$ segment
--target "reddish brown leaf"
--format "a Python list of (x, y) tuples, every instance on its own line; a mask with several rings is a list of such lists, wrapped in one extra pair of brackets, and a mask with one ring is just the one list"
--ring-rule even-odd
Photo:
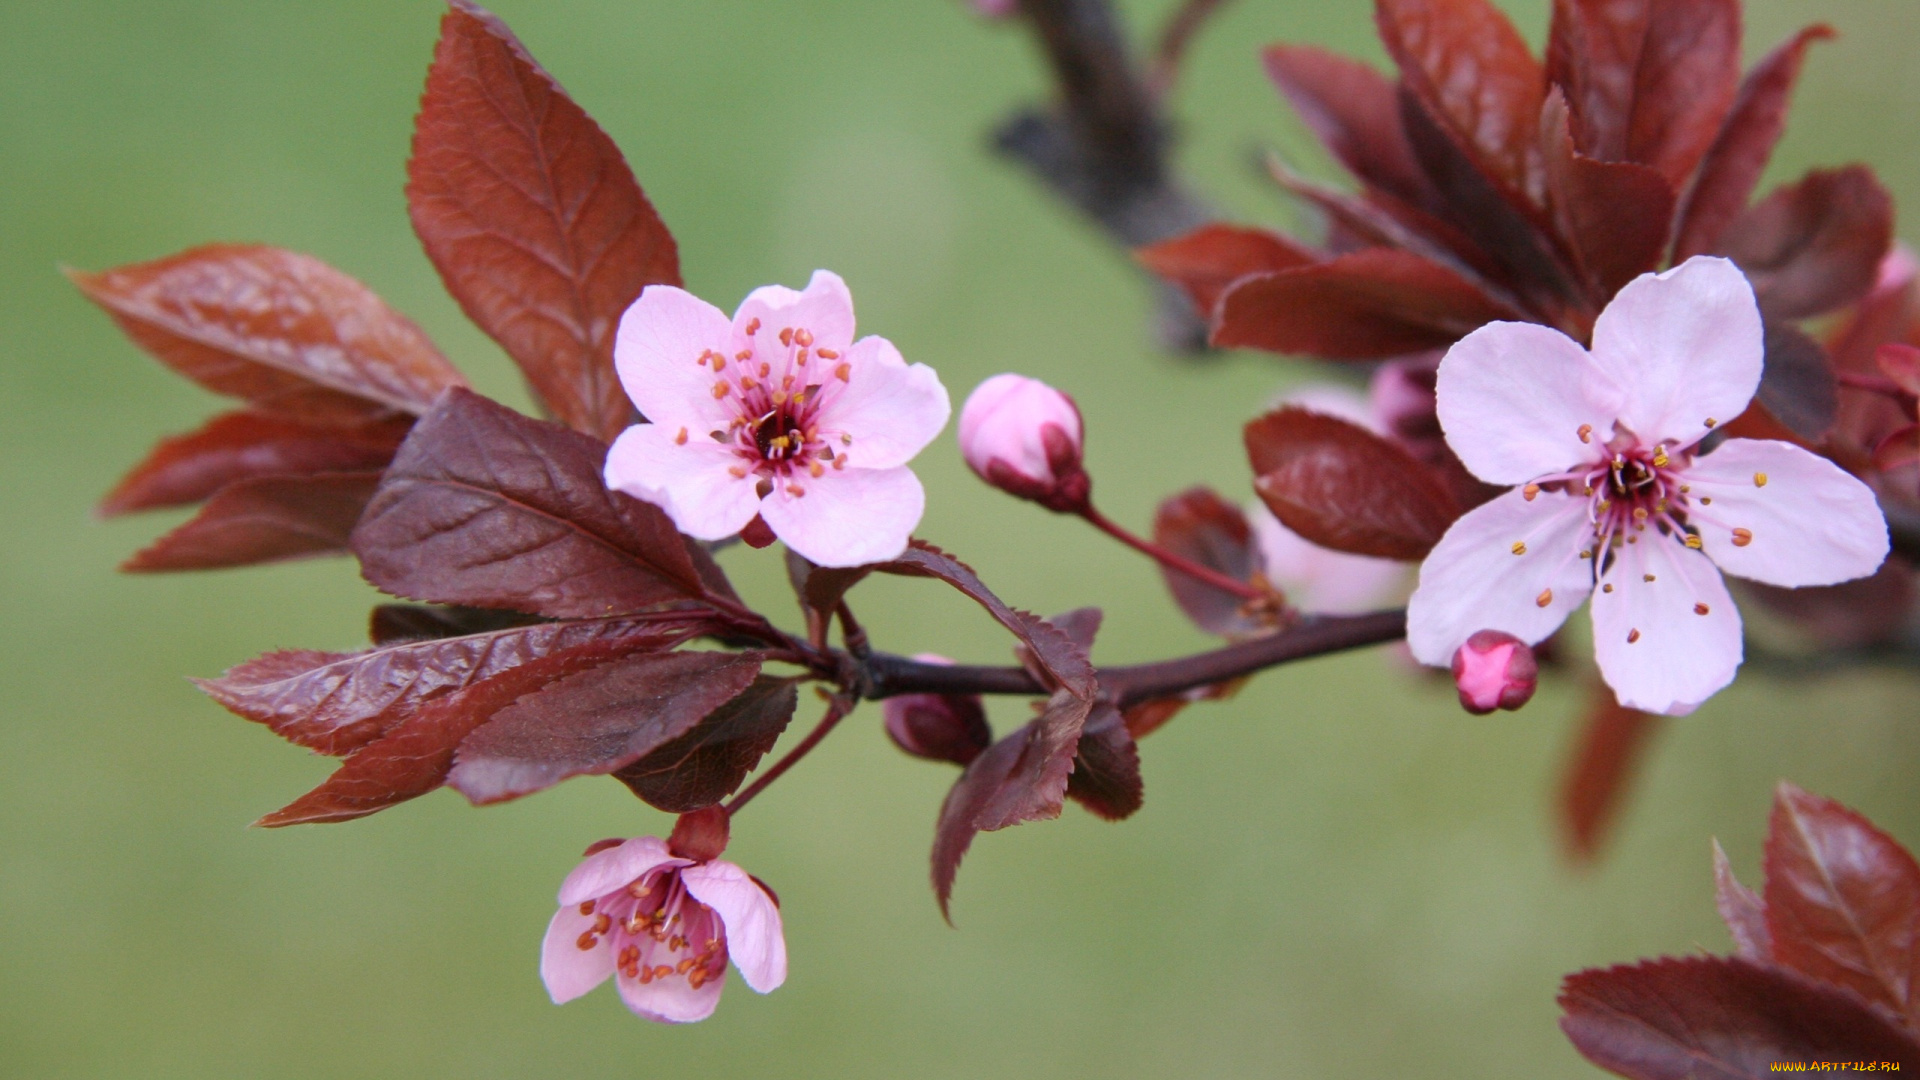
[(1255, 477), (1255, 490), (1282, 524), (1312, 542), (1335, 550), (1399, 560), (1420, 560), (1461, 512), (1441, 479), (1401, 448), (1347, 421), (1298, 408), (1282, 408), (1247, 423), (1243, 434)]
[(1251, 676), (1245, 676), (1224, 682), (1204, 685), (1187, 690), (1171, 697), (1149, 699), (1125, 709), (1123, 719), (1129, 732), (1136, 741), (1157, 730), (1181, 712), (1188, 705), (1196, 702), (1229, 699), (1239, 692)]
[(608, 441), (630, 423), (633, 411), (612, 366), (612, 345), (619, 318), (648, 283), (680, 284), (676, 246), (612, 141), (535, 61), (502, 22), (469, 0), (454, 0), (443, 24), (415, 128), (407, 191), (410, 218), (430, 258), (464, 311), (518, 363), (535, 392), (559, 420)]
[(346, 548), (350, 533), (379, 482), (379, 471), (292, 476), (270, 476), (238, 481), (221, 489), (189, 520), (125, 561), (120, 569), (130, 572), (193, 570), (241, 566), (336, 552)]
[(437, 603), (506, 608), (558, 618), (583, 618), (625, 613), (668, 602), (701, 598), (704, 586), (690, 546), (660, 509), (606, 488), (602, 475), (605, 446), (588, 436), (526, 417), (470, 392), (452, 391), (415, 425), (353, 534), (352, 545), (368, 581), (393, 594)]
[(1580, 1052), (1597, 1065), (1635, 1080), (1758, 1080), (1772, 1075), (1774, 1062), (1877, 1061), (1920, 1066), (1920, 1045), (1870, 1008), (1844, 992), (1739, 959), (1692, 957), (1580, 972), (1567, 978), (1560, 993), (1561, 1027)]
[[(1252, 582), (1260, 564), (1252, 533), (1244, 514), (1210, 489), (1196, 486), (1162, 501), (1155, 515), (1153, 534), (1155, 543), (1202, 565), (1242, 581)], [(1178, 606), (1197, 626), (1208, 632), (1229, 637), (1263, 632), (1269, 626), (1247, 612), (1242, 598), (1184, 573), (1162, 567), (1163, 577)]]
[(1619, 705), (1611, 690), (1596, 681), (1590, 688), (1590, 703), (1559, 784), (1557, 807), (1568, 855), (1582, 863), (1595, 858), (1610, 832), (1652, 737), (1662, 728), (1662, 718)]
[(349, 756), (325, 782), (291, 804), (258, 820), (255, 825), (274, 827), (303, 823), (341, 821), (365, 816), (432, 791), (444, 783), (453, 764), (456, 746), (471, 732), (517, 700), (561, 678), (621, 659), (632, 646), (618, 640), (597, 642), (545, 655), (425, 705), (387, 734)]
[(641, 799), (663, 811), (684, 813), (717, 803), (737, 789), (761, 758), (773, 747), (795, 712), (797, 701), (796, 680), (761, 676), (741, 694), (712, 712), (689, 731), (614, 773)]
[(1243, 278), (1220, 298), (1211, 339), (1218, 347), (1244, 347), (1338, 359), (1376, 359), (1445, 346), (1486, 322), (1513, 316), (1456, 273), (1430, 260), (1402, 251), (1380, 249), (1359, 251), (1310, 266)]
[(1914, 571), (1900, 559), (1888, 559), (1874, 574), (1832, 586), (1788, 589), (1740, 581), (1738, 594), (1743, 605), (1750, 597), (1793, 624), (1796, 630), (1828, 650), (1846, 650), (1894, 644), (1905, 635), (1917, 590)]
[(1828, 312), (1863, 297), (1872, 286), (1892, 239), (1892, 205), (1890, 196), (1866, 166), (1851, 166), (1831, 171), (1812, 171), (1795, 184), (1782, 186), (1740, 216), (1722, 235), (1718, 250), (1734, 259), (1752, 282), (1764, 313), (1773, 319), (1795, 319)]
[(1120, 713), (1109, 703), (1101, 702), (1085, 722), (1077, 748), (1065, 793), (1097, 816), (1110, 821), (1122, 820), (1135, 812), (1143, 805), (1143, 783), (1137, 746)]
[(1289, 269), (1315, 263), (1320, 256), (1286, 237), (1263, 230), (1211, 224), (1186, 234), (1135, 250), (1135, 258), (1153, 272), (1184, 289), (1202, 314), (1213, 312), (1219, 298), (1232, 283), (1251, 274)]
[(1002, 829), (1025, 821), (1049, 819), (1059, 816), (1082, 731), (1094, 702), (1063, 690), (1054, 694), (1041, 716), (994, 744), (968, 765), (944, 800), (937, 823), (931, 861), (933, 886), (943, 915), (950, 919), (948, 904), (959, 865), (977, 832)]
[(374, 606), (369, 619), (369, 635), (372, 645), (379, 646), (403, 642), (449, 638), (519, 628), (543, 622), (541, 618), (510, 611), (452, 606), (434, 606), (403, 604), (383, 604)]
[(1736, 953), (1740, 958), (1759, 963), (1771, 962), (1772, 957), (1770, 936), (1767, 928), (1764, 904), (1759, 896), (1739, 882), (1724, 851), (1716, 839), (1713, 843), (1716, 907), (1736, 945)]
[(986, 587), (970, 567), (930, 544), (915, 539), (899, 558), (870, 567), (874, 571), (903, 576), (930, 577), (942, 580), (980, 604), (1025, 645), (1056, 685), (1081, 698), (1091, 698), (1094, 692), (1094, 669), (1085, 654), (1065, 634), (1038, 617), (1009, 607)]
[(1904, 848), (1853, 810), (1782, 782), (1777, 791), (1765, 851), (1765, 908), (1775, 961), (1810, 977), (1849, 988), (1867, 1000), (1887, 1005), (1911, 1027), (1920, 1026), (1920, 866)]
[(1576, 149), (1588, 156), (1607, 161), (1626, 160), (1639, 61), (1654, 0), (1554, 0), (1546, 52), (1546, 79), (1563, 92), (1570, 108)]
[(816, 566), (789, 547), (784, 554), (789, 580), (804, 611), (828, 617), (835, 611), (847, 592), (872, 572), (872, 567), (827, 568)]
[(1491, 176), (1518, 192), (1534, 191), (1539, 166), (1537, 126), (1545, 90), (1545, 73), (1509, 20), (1489, 0), (1376, 0), (1376, 20), (1388, 52), (1400, 66), (1406, 84), (1436, 117), (1443, 118)]
[(178, 373), (217, 393), (242, 398), (263, 411), (318, 423), (356, 422), (394, 412), (423, 413), (442, 389), (467, 383), (412, 322), (392, 310), (365, 286), (311, 256), (262, 246), (208, 245), (153, 262), (126, 266), (94, 274), (70, 272), (69, 276), (87, 296), (106, 310), (132, 339)]
[(1639, 274), (1656, 269), (1666, 249), (1675, 200), (1674, 189), (1652, 167), (1626, 162), (1604, 162), (1577, 152), (1569, 128), (1566, 102), (1557, 88), (1550, 95), (1542, 116), (1542, 135), (1549, 200), (1561, 234), (1569, 243), (1599, 306)]
[(1347, 169), (1365, 183), (1416, 206), (1431, 206), (1437, 197), (1417, 161), (1403, 131), (1395, 89), (1389, 80), (1361, 62), (1311, 46), (1273, 45), (1261, 53), (1268, 74), (1316, 136)]
[(1678, 218), (1674, 256), (1675, 262), (1716, 249), (1725, 230), (1745, 209), (1785, 126), (1790, 96), (1810, 44), (1836, 36), (1830, 27), (1818, 23), (1799, 32), (1756, 65), (1744, 79), (1729, 115), (1702, 162)]
[(542, 790), (575, 775), (614, 773), (691, 731), (701, 720), (745, 691), (758, 675), (763, 657), (754, 653), (676, 652), (637, 656), (585, 670), (550, 683), (498, 713), (461, 742), (447, 782), (478, 805), (504, 801)]
[(216, 679), (198, 680), (199, 688), (238, 716), (264, 724), (288, 740), (326, 754), (345, 755), (386, 733), (426, 704), (549, 654), (605, 643), (619, 655), (668, 649), (685, 640), (698, 626), (628, 618), (540, 624), (435, 640), (410, 640), (358, 653), (276, 651), (235, 667)]
[(1754, 400), (1795, 435), (1810, 443), (1819, 443), (1833, 426), (1839, 407), (1838, 385), (1829, 358), (1820, 344), (1789, 323), (1769, 318), (1765, 324), (1763, 377)]
[(252, 478), (346, 472), (377, 472), (386, 466), (411, 427), (410, 416), (345, 427), (315, 425), (255, 411), (236, 411), (218, 415), (199, 430), (162, 440), (144, 461), (127, 474), (98, 507), (103, 516), (201, 502), (229, 483)]

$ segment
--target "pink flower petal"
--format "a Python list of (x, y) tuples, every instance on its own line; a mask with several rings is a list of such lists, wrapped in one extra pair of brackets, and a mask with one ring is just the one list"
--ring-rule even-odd
[(781, 986), (787, 976), (787, 959), (782, 923), (777, 906), (754, 880), (738, 866), (720, 859), (686, 869), (681, 878), (691, 896), (715, 910), (725, 927), (729, 956), (750, 988), (763, 995)]
[(1678, 715), (1688, 712), (1732, 681), (1743, 656), (1742, 621), (1718, 570), (1706, 556), (1648, 528), (1637, 543), (1621, 546), (1594, 594), (1591, 611), (1596, 658), (1603, 677), (1623, 706), (1654, 713)]
[[(1731, 439), (1687, 468), (1681, 481), (1690, 487), (1689, 519), (1698, 525), (1706, 553), (1727, 573), (1776, 586), (1793, 587), (1828, 585), (1870, 575), (1881, 566), (1889, 550), (1888, 526), (1874, 495), (1866, 486), (1828, 460), (1785, 442)], [(1747, 529), (1747, 542), (1736, 545), (1734, 528)]]
[(1593, 545), (1585, 498), (1543, 490), (1530, 501), (1515, 489), (1469, 512), (1452, 525), (1421, 566), (1418, 585), (1408, 604), (1408, 643), (1416, 659), (1429, 666), (1450, 666), (1455, 651), (1475, 632), (1485, 629), (1504, 631), (1532, 645), (1550, 635), (1583, 600), (1592, 587), (1591, 560), (1579, 557)]
[(1480, 327), (1452, 346), (1439, 365), (1436, 384), (1437, 412), (1448, 443), (1471, 473), (1490, 484), (1511, 485), (1554, 474), (1599, 457), (1601, 447), (1611, 435), (1616, 411), (1626, 395), (1575, 341), (1550, 328), (1529, 323), (1496, 322)]
[(871, 469), (886, 469), (906, 464), (940, 434), (951, 415), (950, 397), (933, 369), (924, 364), (907, 365), (895, 347), (886, 339), (870, 336), (855, 342), (843, 358), (850, 370), (845, 383), (828, 373), (823, 388), (824, 400), (817, 418), (823, 433), (833, 436), (846, 432), (854, 439), (849, 447), (830, 437), (835, 452), (847, 452), (854, 466)]
[(1256, 502), (1247, 509), (1262, 564), (1268, 578), (1285, 592), (1292, 605), (1308, 613), (1344, 615), (1374, 611), (1405, 594), (1409, 568), (1406, 563), (1336, 551), (1311, 543), (1280, 523), (1263, 504)]
[(1629, 393), (1619, 420), (1649, 446), (1662, 441), (1686, 446), (1703, 437), (1713, 423), (1726, 423), (1744, 412), (1758, 387), (1763, 365), (1764, 344), (1761, 317), (1749, 282), (1732, 262), (1718, 257), (1697, 256), (1659, 275), (1645, 274), (1626, 285), (1599, 316), (1593, 332), (1593, 355)]
[(760, 512), (777, 537), (818, 566), (847, 567), (892, 559), (904, 551), (910, 534), (923, 516), (925, 496), (920, 483), (909, 468), (871, 469), (851, 467), (844, 470), (829, 470), (819, 478), (800, 477), (798, 482), (806, 494), (797, 497), (780, 486), (760, 504)]
[(716, 376), (698, 361), (707, 350), (726, 351), (732, 342), (732, 325), (721, 310), (681, 289), (665, 285), (649, 285), (622, 316), (615, 342), (615, 367), (628, 396), (651, 421), (675, 429), (684, 425), (696, 433), (725, 427), (734, 414), (728, 404), (711, 396)]
[[(729, 471), (744, 464), (732, 450), (715, 442), (704, 430), (674, 429), (660, 423), (631, 426), (617, 438), (609, 452), (604, 473), (608, 486), (660, 507), (683, 533), (701, 540), (717, 540), (736, 534), (752, 520), (760, 505), (754, 475), (737, 476)], [(679, 443), (679, 430), (687, 430), (687, 442)]]
[[(804, 329), (811, 335), (813, 349), (823, 348), (844, 353), (854, 342), (855, 318), (850, 293), (841, 277), (829, 271), (816, 269), (807, 287), (800, 292), (776, 284), (755, 289), (739, 306), (732, 321), (739, 347), (752, 347), (756, 362), (767, 362), (780, 371), (798, 347), (796, 343), (780, 341), (781, 330)], [(758, 320), (754, 334), (746, 335), (746, 328)]]
[(555, 1004), (563, 1004), (592, 990), (613, 974), (615, 967), (614, 956), (608, 940), (602, 938), (590, 949), (583, 950), (578, 947), (580, 937), (594, 927), (594, 917), (580, 914), (577, 903), (560, 907), (551, 921), (542, 945), (541, 976)]
[(725, 978), (714, 978), (695, 989), (684, 976), (656, 978), (644, 983), (621, 975), (616, 978), (616, 985), (623, 1001), (631, 1011), (643, 1018), (664, 1023), (690, 1023), (704, 1020), (715, 1011), (724, 988)]
[(671, 857), (663, 840), (649, 836), (634, 838), (588, 857), (571, 872), (561, 886), (558, 901), (565, 910), (588, 900), (594, 900), (623, 887), (661, 864), (688, 865), (688, 861)]

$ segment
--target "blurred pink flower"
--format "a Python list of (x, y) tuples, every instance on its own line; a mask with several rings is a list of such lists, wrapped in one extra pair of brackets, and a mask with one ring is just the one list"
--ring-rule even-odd
[(660, 1022), (683, 1023), (704, 1020), (716, 1007), (723, 988), (725, 967), (730, 958), (749, 987), (766, 994), (785, 982), (787, 962), (781, 919), (775, 899), (738, 865), (715, 858), (703, 862), (672, 855), (665, 841), (650, 836), (591, 848), (588, 857), (567, 877), (559, 892), (560, 907), (550, 924), (543, 945), (541, 974), (555, 1004), (578, 998), (614, 975), (623, 1002), (637, 1015)]
[(1528, 644), (1503, 631), (1483, 630), (1472, 635), (1454, 654), (1452, 672), (1463, 708), (1476, 715), (1486, 715), (1498, 709), (1517, 710), (1530, 700), (1536, 690), (1538, 669), (1534, 652)]
[(1437, 407), (1447, 441), (1468, 470), (1487, 483), (1518, 486), (1458, 519), (1427, 557), (1408, 610), (1408, 640), (1416, 659), (1444, 667), (1472, 633), (1488, 627), (1537, 644), (1591, 594), (1596, 660), (1621, 704), (1655, 713), (1686, 713), (1731, 681), (1743, 655), (1741, 620), (1721, 578), (1722, 571), (1784, 588), (1832, 584), (1873, 573), (1889, 551), (1886, 523), (1870, 490), (1829, 461), (1783, 442), (1733, 439), (1706, 453), (1698, 447), (1714, 427), (1744, 412), (1760, 383), (1763, 350), (1761, 318), (1748, 280), (1725, 258), (1696, 257), (1665, 273), (1643, 275), (1623, 288), (1596, 320), (1591, 352), (1556, 330), (1534, 324), (1496, 321), (1453, 345), (1438, 370)]
[(1011, 494), (1039, 502), (1054, 509), (1070, 509), (1087, 495), (1087, 479), (1082, 468), (1083, 426), (1078, 408), (1070, 397), (1038, 380), (1005, 372), (983, 381), (967, 399), (959, 419), (958, 436), (963, 458), (981, 478)]
[(855, 340), (851, 297), (840, 277), (822, 269), (802, 292), (771, 285), (750, 293), (731, 320), (717, 308), (674, 286), (649, 285), (621, 319), (615, 350), (616, 367), (627, 393), (651, 423), (631, 427), (615, 441), (604, 468), (608, 485), (663, 508), (683, 533), (714, 541), (740, 532), (759, 516), (778, 539), (819, 566), (845, 567), (897, 557), (924, 511), (924, 490), (906, 463), (937, 436), (951, 415), (948, 394), (931, 367), (906, 364), (891, 342), (875, 336)]

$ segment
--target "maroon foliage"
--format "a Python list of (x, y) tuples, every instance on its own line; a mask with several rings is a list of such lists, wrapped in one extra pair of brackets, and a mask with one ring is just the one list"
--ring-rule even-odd
[(1026, 821), (1055, 818), (1060, 814), (1082, 731), (1094, 703), (1090, 699), (1063, 690), (1054, 694), (1039, 718), (1000, 740), (969, 764), (943, 802), (937, 823), (931, 860), (933, 884), (943, 915), (948, 915), (948, 903), (959, 864), (977, 832), (1002, 829)]
[[(1253, 581), (1260, 568), (1258, 554), (1249, 524), (1241, 510), (1205, 487), (1194, 487), (1164, 500), (1156, 511), (1152, 538), (1158, 546), (1240, 581)], [(1226, 636), (1248, 635), (1270, 629), (1270, 625), (1250, 612), (1242, 598), (1177, 570), (1162, 566), (1162, 574), (1178, 606), (1200, 629)]]
[(1386, 192), (1413, 206), (1432, 206), (1437, 198), (1399, 124), (1399, 101), (1393, 84), (1365, 64), (1309, 46), (1273, 45), (1262, 52), (1266, 70), (1309, 127), (1345, 167), (1364, 183)]
[(428, 255), (467, 314), (517, 361), (535, 392), (559, 420), (608, 441), (627, 425), (633, 412), (612, 368), (612, 342), (620, 316), (648, 283), (680, 283), (676, 246), (610, 139), (533, 59), (505, 25), (469, 0), (454, 0), (442, 26), (415, 129), (407, 192), (410, 217)]
[(1570, 129), (1567, 102), (1556, 87), (1541, 116), (1546, 186), (1557, 227), (1568, 245), (1589, 289), (1600, 295), (1611, 295), (1647, 268), (1658, 264), (1666, 248), (1676, 191), (1656, 168), (1627, 161), (1607, 162), (1577, 151)]
[(177, 372), (216, 393), (242, 398), (263, 412), (318, 423), (356, 422), (395, 413), (422, 413), (442, 389), (466, 383), (413, 323), (390, 309), (365, 286), (312, 257), (268, 246), (208, 245), (150, 263), (132, 265), (96, 274), (71, 273), (76, 286), (112, 316), (131, 338)]
[(1853, 166), (1836, 170), (1811, 172), (1797, 183), (1780, 187), (1734, 222), (1721, 239), (1719, 249), (1733, 258), (1750, 277), (1764, 313), (1772, 318), (1798, 318), (1829, 312), (1864, 295), (1874, 282), (1878, 266), (1891, 245), (1893, 212), (1890, 196), (1865, 166)]
[(677, 600), (699, 599), (706, 591), (694, 560), (707, 558), (676, 532), (660, 509), (608, 489), (601, 475), (605, 447), (593, 438), (523, 416), (477, 395), (458, 390), (448, 393), (413, 429), (353, 534), (352, 547), (368, 580), (389, 593), (433, 602), (507, 608), (559, 618), (581, 618), (625, 613)]
[(634, 657), (584, 670), (553, 681), (491, 717), (461, 742), (447, 782), (478, 805), (502, 801), (538, 791), (575, 775), (614, 773), (691, 731), (702, 719), (746, 690), (760, 673), (761, 655), (718, 652), (675, 652)]
[(1810, 44), (1834, 37), (1831, 27), (1819, 24), (1804, 29), (1777, 48), (1752, 69), (1741, 86), (1729, 116), (1705, 158), (1675, 225), (1674, 259), (1679, 260), (1707, 251), (1746, 207), (1784, 128), (1790, 96)]
[(797, 703), (796, 680), (761, 676), (741, 693), (706, 716), (684, 734), (660, 746), (614, 774), (639, 797), (660, 810), (684, 813), (715, 804), (732, 793), (776, 742), (794, 714)]
[(546, 655), (597, 643), (618, 642), (625, 651), (653, 651), (672, 647), (696, 631), (697, 625), (629, 618), (547, 623), (431, 640), (408, 639), (359, 653), (276, 651), (233, 668), (219, 678), (199, 681), (200, 689), (237, 715), (263, 724), (290, 741), (325, 754), (344, 755), (389, 732), (426, 703), (457, 692)]
[(1764, 369), (1754, 403), (1798, 438), (1814, 444), (1823, 440), (1835, 421), (1838, 408), (1838, 390), (1831, 361), (1820, 344), (1789, 323), (1771, 320), (1765, 323)]
[(924, 694), (895, 695), (882, 703), (884, 727), (890, 739), (904, 752), (912, 756), (966, 766), (992, 745), (992, 734), (980, 696), (973, 694)]
[(320, 425), (249, 410), (221, 413), (197, 431), (163, 440), (102, 501), (98, 510), (104, 516), (201, 502), (232, 482), (263, 477), (331, 473), (377, 472), (383, 470), (410, 429), (411, 417), (399, 417), (346, 425)]
[(1920, 1066), (1920, 1044), (1854, 996), (1783, 971), (1735, 959), (1692, 957), (1580, 972), (1566, 979), (1559, 1001), (1566, 1014), (1560, 1024), (1580, 1052), (1596, 1064), (1635, 1080), (1754, 1080), (1771, 1075), (1774, 1062), (1881, 1061)]
[(1619, 705), (1611, 690), (1596, 681), (1590, 686), (1590, 705), (1577, 733), (1574, 749), (1559, 783), (1557, 808), (1567, 852), (1576, 860), (1589, 861), (1597, 855), (1619, 814), (1650, 740), (1662, 728), (1663, 718)]
[(468, 734), (520, 698), (569, 675), (613, 662), (653, 646), (644, 642), (612, 639), (551, 653), (423, 705), (386, 734), (351, 754), (324, 783), (285, 808), (261, 818), (256, 824), (271, 827), (302, 823), (340, 821), (362, 817), (435, 790), (445, 782), (457, 748)]
[(1491, 301), (1458, 273), (1418, 255), (1375, 247), (1304, 267), (1242, 278), (1221, 297), (1216, 308), (1212, 343), (1224, 347), (1253, 347), (1277, 352), (1309, 354), (1336, 359), (1378, 359), (1445, 345), (1487, 321), (1512, 315), (1504, 306)]
[(1254, 472), (1256, 492), (1282, 523), (1313, 543), (1336, 550), (1392, 559), (1422, 559), (1461, 511), (1441, 479), (1401, 448), (1346, 421), (1298, 408), (1282, 408), (1247, 423), (1243, 434)]
[(1084, 723), (1065, 793), (1097, 816), (1111, 821), (1124, 819), (1139, 809), (1143, 802), (1143, 783), (1137, 746), (1121, 714), (1110, 703), (1100, 702)]
[(1724, 851), (1716, 840), (1713, 844), (1716, 907), (1735, 944), (1737, 956), (1755, 962), (1770, 962), (1773, 957), (1770, 933), (1767, 926), (1764, 902), (1758, 895), (1739, 882)]
[(1249, 275), (1291, 269), (1318, 261), (1319, 256), (1287, 238), (1268, 231), (1215, 224), (1163, 242), (1138, 249), (1134, 255), (1144, 266), (1185, 289), (1199, 312), (1212, 313), (1221, 295), (1236, 281)]
[(371, 611), (369, 619), (369, 637), (372, 644), (378, 646), (407, 641), (450, 638), (527, 626), (545, 621), (538, 617), (503, 610), (462, 607), (401, 604), (380, 604)]
[(347, 545), (348, 538), (380, 479), (379, 471), (257, 477), (237, 481), (221, 488), (192, 518), (122, 563), (121, 570), (136, 572), (208, 569), (283, 560), (338, 551)]
[(1448, 127), (1484, 172), (1511, 191), (1522, 192), (1533, 189), (1538, 172), (1537, 123), (1546, 86), (1542, 69), (1510, 22), (1489, 0), (1376, 0), (1376, 16), (1382, 40), (1401, 69), (1406, 86), (1430, 114)]
[(1920, 867), (1906, 850), (1855, 811), (1782, 782), (1776, 798), (1766, 848), (1765, 911), (1775, 961), (1812, 978), (1846, 987), (1870, 1001), (1885, 1005), (1912, 1027), (1920, 1030)]

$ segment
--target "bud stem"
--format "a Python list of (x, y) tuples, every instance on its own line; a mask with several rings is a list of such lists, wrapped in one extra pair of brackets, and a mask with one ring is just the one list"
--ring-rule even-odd
[(1155, 560), (1168, 569), (1191, 577), (1246, 600), (1264, 599), (1266, 595), (1248, 583), (1193, 561), (1133, 534), (1108, 518), (1088, 502), (1076, 511), (1084, 519), (1103, 532)]
[(830, 699), (828, 710), (816, 727), (788, 752), (725, 805), (726, 812), (730, 816), (737, 813), (741, 808), (816, 747), (852, 709), (854, 702), (852, 698), (836, 695)]

